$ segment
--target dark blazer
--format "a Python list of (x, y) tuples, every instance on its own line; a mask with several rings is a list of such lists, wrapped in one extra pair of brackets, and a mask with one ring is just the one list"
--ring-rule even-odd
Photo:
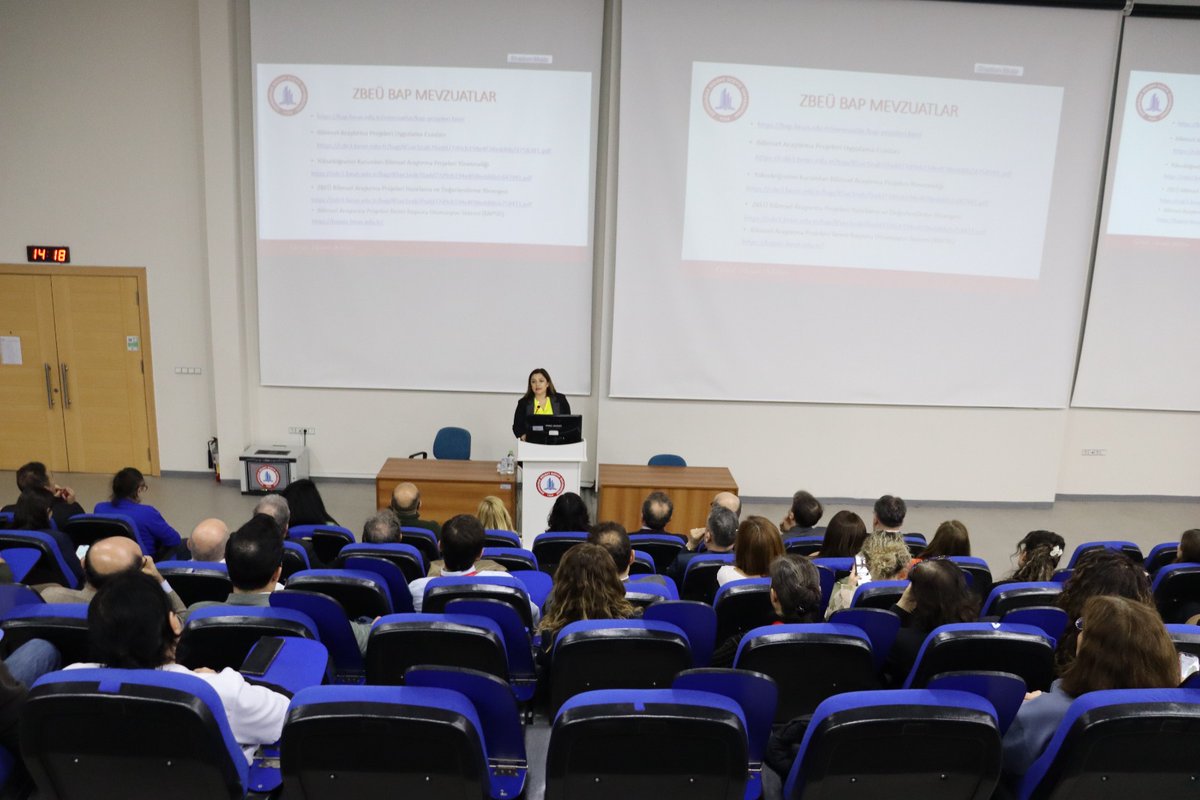
[[(526, 416), (532, 414), (534, 410), (534, 402), (532, 398), (528, 400), (521, 398), (516, 405), (512, 429), (515, 437), (519, 438), (527, 433), (526, 424)], [(571, 413), (570, 405), (566, 397), (560, 394), (555, 394), (550, 397), (553, 410), (555, 415), (567, 415)]]

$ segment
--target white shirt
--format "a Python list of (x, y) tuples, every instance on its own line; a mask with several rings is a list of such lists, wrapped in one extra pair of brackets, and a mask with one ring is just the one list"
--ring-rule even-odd
[[(443, 570), (440, 576), (434, 577), (495, 576), (511, 577), (517, 585), (521, 585), (519, 580), (513, 577), (506, 571), (484, 570), (476, 570), (473, 565), (471, 569), (460, 571)], [(417, 578), (408, 585), (412, 594), (414, 611), (420, 613), (422, 609), (425, 589), (432, 577)], [(540, 617), (540, 610), (531, 598), (530, 603), (532, 621), (535, 626), (538, 622)]]
[(737, 580), (746, 579), (748, 576), (735, 566), (731, 564), (726, 564), (719, 568), (716, 577), (718, 586), (722, 586), (732, 581)]

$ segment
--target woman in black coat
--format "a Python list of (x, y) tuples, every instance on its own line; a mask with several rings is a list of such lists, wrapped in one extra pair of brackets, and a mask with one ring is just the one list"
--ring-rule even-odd
[(527, 384), (527, 391), (518, 402), (514, 413), (513, 430), (514, 436), (524, 440), (527, 432), (526, 417), (532, 414), (563, 415), (571, 414), (570, 405), (566, 397), (558, 393), (547, 371), (538, 367), (530, 373)]

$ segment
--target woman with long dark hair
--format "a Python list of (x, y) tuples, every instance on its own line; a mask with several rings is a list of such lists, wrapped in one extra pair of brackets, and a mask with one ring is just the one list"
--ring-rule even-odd
[(546, 600), (539, 628), (544, 652), (551, 653), (554, 642), (562, 628), (572, 622), (593, 619), (627, 619), (637, 615), (637, 610), (626, 598), (626, 587), (619, 577), (614, 560), (604, 548), (596, 544), (582, 543), (567, 550), (559, 563), (554, 576), (554, 586)]
[(936, 628), (946, 624), (975, 621), (978, 616), (978, 597), (968, 588), (963, 571), (952, 562), (941, 559), (921, 561), (909, 571), (909, 584), (900, 600), (890, 609), (901, 617), (901, 626), (884, 667), (885, 683), (894, 686), (902, 685), (911, 669), (927, 636)]
[(586, 505), (580, 496), (573, 492), (565, 492), (556, 499), (547, 518), (547, 532), (587, 532), (590, 526), (590, 519)]
[(569, 402), (566, 397), (558, 393), (548, 372), (543, 368), (535, 368), (529, 375), (527, 381), (527, 390), (516, 405), (512, 429), (514, 436), (524, 441), (527, 433), (526, 418), (530, 415), (569, 415), (571, 411)]
[(309, 479), (299, 479), (283, 489), (280, 493), (288, 503), (290, 515), (289, 527), (305, 525), (339, 525), (327, 510), (315, 483)]

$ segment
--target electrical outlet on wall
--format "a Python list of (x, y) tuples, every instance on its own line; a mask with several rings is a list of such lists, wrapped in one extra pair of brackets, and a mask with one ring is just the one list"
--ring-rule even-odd
[(310, 436), (315, 435), (316, 431), (315, 427), (297, 426), (289, 426), (288, 431), (289, 434), (302, 435), (306, 435)]
[(1080, 452), (1084, 456), (1107, 456), (1107, 450), (1099, 448), (1085, 448)]

